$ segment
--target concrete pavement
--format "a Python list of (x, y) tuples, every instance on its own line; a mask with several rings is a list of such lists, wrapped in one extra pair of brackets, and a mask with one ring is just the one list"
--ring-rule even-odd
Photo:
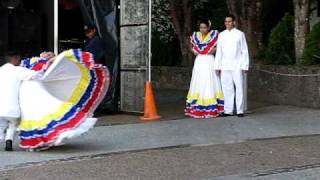
[(102, 126), (92, 129), (88, 134), (77, 139), (72, 140), (66, 145), (41, 152), (28, 153), (20, 149), (15, 145), (15, 152), (0, 152), (0, 167), (2, 170), (13, 169), (17, 167), (32, 165), (34, 163), (52, 160), (67, 159), (83, 156), (91, 156), (99, 154), (104, 154), (145, 150), (147, 149), (168, 147), (173, 146), (204, 146), (244, 142), (250, 140), (292, 136), (320, 134), (320, 110), (307, 109), (294, 107), (280, 106), (271, 106), (269, 107), (257, 109), (244, 118), (232, 117), (201, 120), (195, 119), (182, 119), (170, 121), (164, 121), (149, 123), (132, 124), (113, 126)]
[(152, 179), (161, 180), (175, 179), (188, 180), (200, 179), (207, 180), (243, 180), (247, 179), (260, 180), (268, 180), (272, 179), (279, 180), (317, 180), (320, 176), (320, 150), (319, 135), (317, 136), (308, 136), (270, 139), (266, 140), (257, 140), (231, 144), (222, 144), (203, 146), (191, 146), (193, 147), (182, 146), (130, 152), (109, 154), (105, 154), (36, 163), (31, 164), (28, 166), (17, 167), (11, 170), (0, 171), (0, 179), (15, 180), (58, 180), (65, 179), (88, 180), (127, 179), (133, 180), (137, 179), (148, 180)]

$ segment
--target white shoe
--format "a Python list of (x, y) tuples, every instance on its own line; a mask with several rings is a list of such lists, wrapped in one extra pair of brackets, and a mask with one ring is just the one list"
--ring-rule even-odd
[(34, 152), (34, 149), (30, 148), (26, 149), (26, 152)]

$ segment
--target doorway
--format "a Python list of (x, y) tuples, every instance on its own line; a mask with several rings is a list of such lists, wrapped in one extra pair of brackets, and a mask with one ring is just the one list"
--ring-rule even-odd
[(85, 39), (83, 28), (84, 26), (84, 22), (82, 16), (81, 9), (80, 11), (80, 6), (77, 0), (59, 0), (58, 21), (58, 42), (59, 52), (62, 52), (64, 50), (76, 48), (83, 48), (83, 46)]

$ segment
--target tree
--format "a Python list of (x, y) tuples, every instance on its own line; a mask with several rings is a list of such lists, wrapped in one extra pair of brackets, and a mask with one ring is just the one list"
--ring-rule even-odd
[(169, 5), (167, 1), (168, 0), (153, 0), (152, 9), (152, 33), (159, 37), (159, 41), (160, 40), (164, 43), (170, 43), (173, 39), (175, 34), (174, 33), (174, 29), (171, 18), (170, 17)]
[(169, 4), (170, 14), (172, 22), (174, 26), (175, 32), (179, 40), (182, 57), (182, 61), (181, 65), (184, 66), (191, 66), (193, 62), (192, 59), (193, 57), (191, 52), (190, 51), (190, 38), (189, 38), (192, 32), (193, 13), (194, 1), (195, 0), (168, 0)]
[(309, 0), (293, 0), (294, 7), (295, 27), (295, 50), (296, 62), (297, 64), (301, 64), (301, 60), (305, 45), (306, 36), (309, 32), (310, 31), (309, 14), (310, 4)]
[(262, 33), (261, 18), (262, 0), (226, 0), (228, 6), (229, 12), (235, 15), (237, 19), (237, 25), (239, 29), (243, 30), (246, 35), (248, 43), (250, 54), (255, 58), (257, 54), (259, 49), (261, 49), (262, 45)]
[(167, 0), (153, 0), (152, 9), (152, 55), (153, 53), (152, 60), (152, 66), (172, 66), (181, 65), (181, 55), (180, 46), (174, 31), (174, 27), (170, 15), (169, 4)]
[[(171, 64), (187, 66), (191, 66), (193, 63), (193, 58), (190, 52), (190, 44), (189, 37), (193, 31), (198, 30), (197, 20), (203, 19), (207, 19), (211, 20), (214, 29), (220, 30), (224, 29), (223, 23), (224, 17), (228, 12), (226, 2), (225, 0), (203, 0), (197, 1), (193, 0), (188, 3), (186, 1), (172, 0), (153, 0), (153, 13), (152, 17), (153, 41), (154, 55), (158, 55), (157, 57), (153, 56), (153, 59), (161, 64), (165, 64), (166, 65)], [(169, 57), (165, 55), (165, 52), (169, 53)], [(172, 52), (172, 48), (174, 49), (174, 53)]]
[[(224, 23), (224, 19), (227, 14), (228, 14), (228, 10), (226, 2), (226, 0), (201, 0), (194, 3), (194, 10), (195, 20), (208, 19), (212, 22), (212, 27), (213, 29), (221, 31), (225, 29)], [(194, 26), (194, 28), (199, 28)]]

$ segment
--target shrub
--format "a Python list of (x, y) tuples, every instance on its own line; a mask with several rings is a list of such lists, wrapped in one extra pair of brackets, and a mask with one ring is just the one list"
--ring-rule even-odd
[(305, 48), (304, 50), (302, 62), (305, 65), (311, 65), (320, 64), (320, 58), (319, 60), (320, 54), (320, 22), (313, 27), (313, 28), (311, 32), (307, 35), (306, 40)]
[(267, 64), (283, 65), (294, 64), (295, 60), (294, 55), (294, 20), (293, 16), (287, 13), (286, 13), (284, 17), (282, 19), (272, 30), (269, 38), (269, 42), (265, 53), (265, 59)]

